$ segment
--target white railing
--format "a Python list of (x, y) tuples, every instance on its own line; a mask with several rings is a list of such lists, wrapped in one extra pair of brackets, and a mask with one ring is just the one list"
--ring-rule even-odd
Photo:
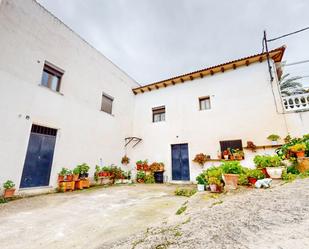
[(285, 109), (285, 111), (289, 112), (294, 111), (302, 111), (309, 110), (309, 93), (304, 93), (306, 94), (301, 94), (288, 96), (282, 97), (283, 104)]

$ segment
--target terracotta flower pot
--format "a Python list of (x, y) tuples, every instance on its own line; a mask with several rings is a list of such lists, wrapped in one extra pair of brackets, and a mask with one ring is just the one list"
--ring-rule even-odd
[(73, 174), (73, 181), (77, 181), (79, 178), (79, 174)]
[(255, 185), (255, 184), (257, 180), (256, 178), (252, 177), (248, 177), (248, 180), (251, 185)]
[(221, 187), (215, 184), (211, 184), (209, 185), (210, 187), (210, 191), (213, 193), (220, 193), (221, 191)]
[(67, 181), (73, 181), (73, 175), (67, 175), (66, 178)]
[(58, 179), (59, 183), (60, 181), (64, 181), (64, 176), (60, 175), (58, 175)]
[(9, 198), (14, 196), (15, 190), (14, 188), (9, 188), (11, 189), (5, 189), (4, 192), (4, 198)]
[(297, 158), (305, 157), (305, 151), (297, 151), (296, 154)]
[(237, 189), (239, 175), (237, 174), (224, 174), (224, 180), (226, 185), (225, 185), (227, 189)]

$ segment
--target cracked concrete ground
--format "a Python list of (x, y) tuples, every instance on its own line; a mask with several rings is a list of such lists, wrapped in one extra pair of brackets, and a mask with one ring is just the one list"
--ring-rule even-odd
[(17, 249), (21, 248), (34, 249), (42, 248), (46, 249), (69, 248), (85, 248), (89, 249), (96, 248), (104, 243), (114, 243), (119, 240), (138, 233), (144, 230), (151, 224), (157, 224), (176, 212), (179, 207), (186, 199), (182, 197), (173, 196), (176, 186), (170, 185), (151, 185), (140, 184), (128, 186), (115, 186), (107, 188), (96, 188), (78, 192), (51, 194), (18, 200), (7, 203), (0, 206), (0, 249)]

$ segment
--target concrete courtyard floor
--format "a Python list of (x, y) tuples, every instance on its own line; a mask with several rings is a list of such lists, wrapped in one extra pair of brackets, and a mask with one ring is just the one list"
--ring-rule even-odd
[(97, 188), (69, 193), (50, 194), (17, 200), (1, 205), (0, 206), (0, 249), (16, 249), (23, 248), (30, 249), (83, 248), (92, 249), (106, 243), (113, 244), (114, 242), (145, 230), (148, 226), (158, 224), (174, 214), (186, 199), (185, 197), (174, 196), (175, 185), (153, 185), (137, 184), (139, 185), (121, 186), (116, 186), (105, 188)]

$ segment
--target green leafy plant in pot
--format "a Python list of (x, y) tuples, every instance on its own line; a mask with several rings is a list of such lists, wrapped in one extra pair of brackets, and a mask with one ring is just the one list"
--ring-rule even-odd
[(4, 192), (4, 198), (8, 198), (13, 197), (15, 192), (15, 187), (14, 189), (15, 185), (14, 182), (10, 180), (8, 180), (3, 184)]
[(278, 145), (278, 141), (280, 138), (280, 136), (275, 134), (272, 134), (268, 136), (267, 139), (271, 141), (273, 145)]
[(248, 169), (247, 173), (246, 173), (248, 180), (248, 182), (252, 185), (254, 185), (258, 179), (259, 180), (265, 178), (265, 175), (258, 169)]
[(66, 173), (66, 180), (69, 181), (73, 181), (73, 174), (72, 170), (70, 170), (68, 169)]
[(239, 174), (243, 173), (243, 168), (238, 161), (231, 161), (229, 162), (223, 162), (220, 166), (222, 169), (224, 180), (225, 183), (227, 188), (230, 189), (237, 189)]
[(144, 183), (146, 174), (145, 173), (144, 171), (137, 171), (137, 175), (136, 176), (138, 184), (139, 183)]
[(268, 155), (265, 155), (261, 156), (257, 156), (254, 158), (254, 162), (259, 165), (259, 167), (263, 168), (264, 169), (266, 168), (267, 175), (273, 179), (281, 179), (283, 167), (282, 160), (278, 155), (272, 155), (274, 156)]
[(204, 172), (201, 173), (201, 174), (196, 177), (197, 185), (197, 189), (200, 193), (201, 192), (205, 190), (205, 185), (207, 184), (206, 177)]
[(64, 179), (67, 174), (68, 169), (63, 167), (59, 173), (58, 174), (58, 179), (59, 183), (60, 181), (64, 181)]
[(73, 181), (77, 181), (79, 179), (80, 169), (77, 167), (76, 166), (73, 170)]
[(213, 192), (218, 193), (222, 192), (222, 186), (223, 188), (222, 179), (222, 168), (218, 167), (210, 167), (210, 168), (206, 170), (205, 175), (206, 180), (208, 183), (210, 187), (212, 193)]
[(77, 166), (80, 170), (80, 176), (78, 176), (82, 179), (87, 178), (89, 176), (89, 172), (88, 174), (90, 167), (90, 166), (85, 163), (81, 164)]

